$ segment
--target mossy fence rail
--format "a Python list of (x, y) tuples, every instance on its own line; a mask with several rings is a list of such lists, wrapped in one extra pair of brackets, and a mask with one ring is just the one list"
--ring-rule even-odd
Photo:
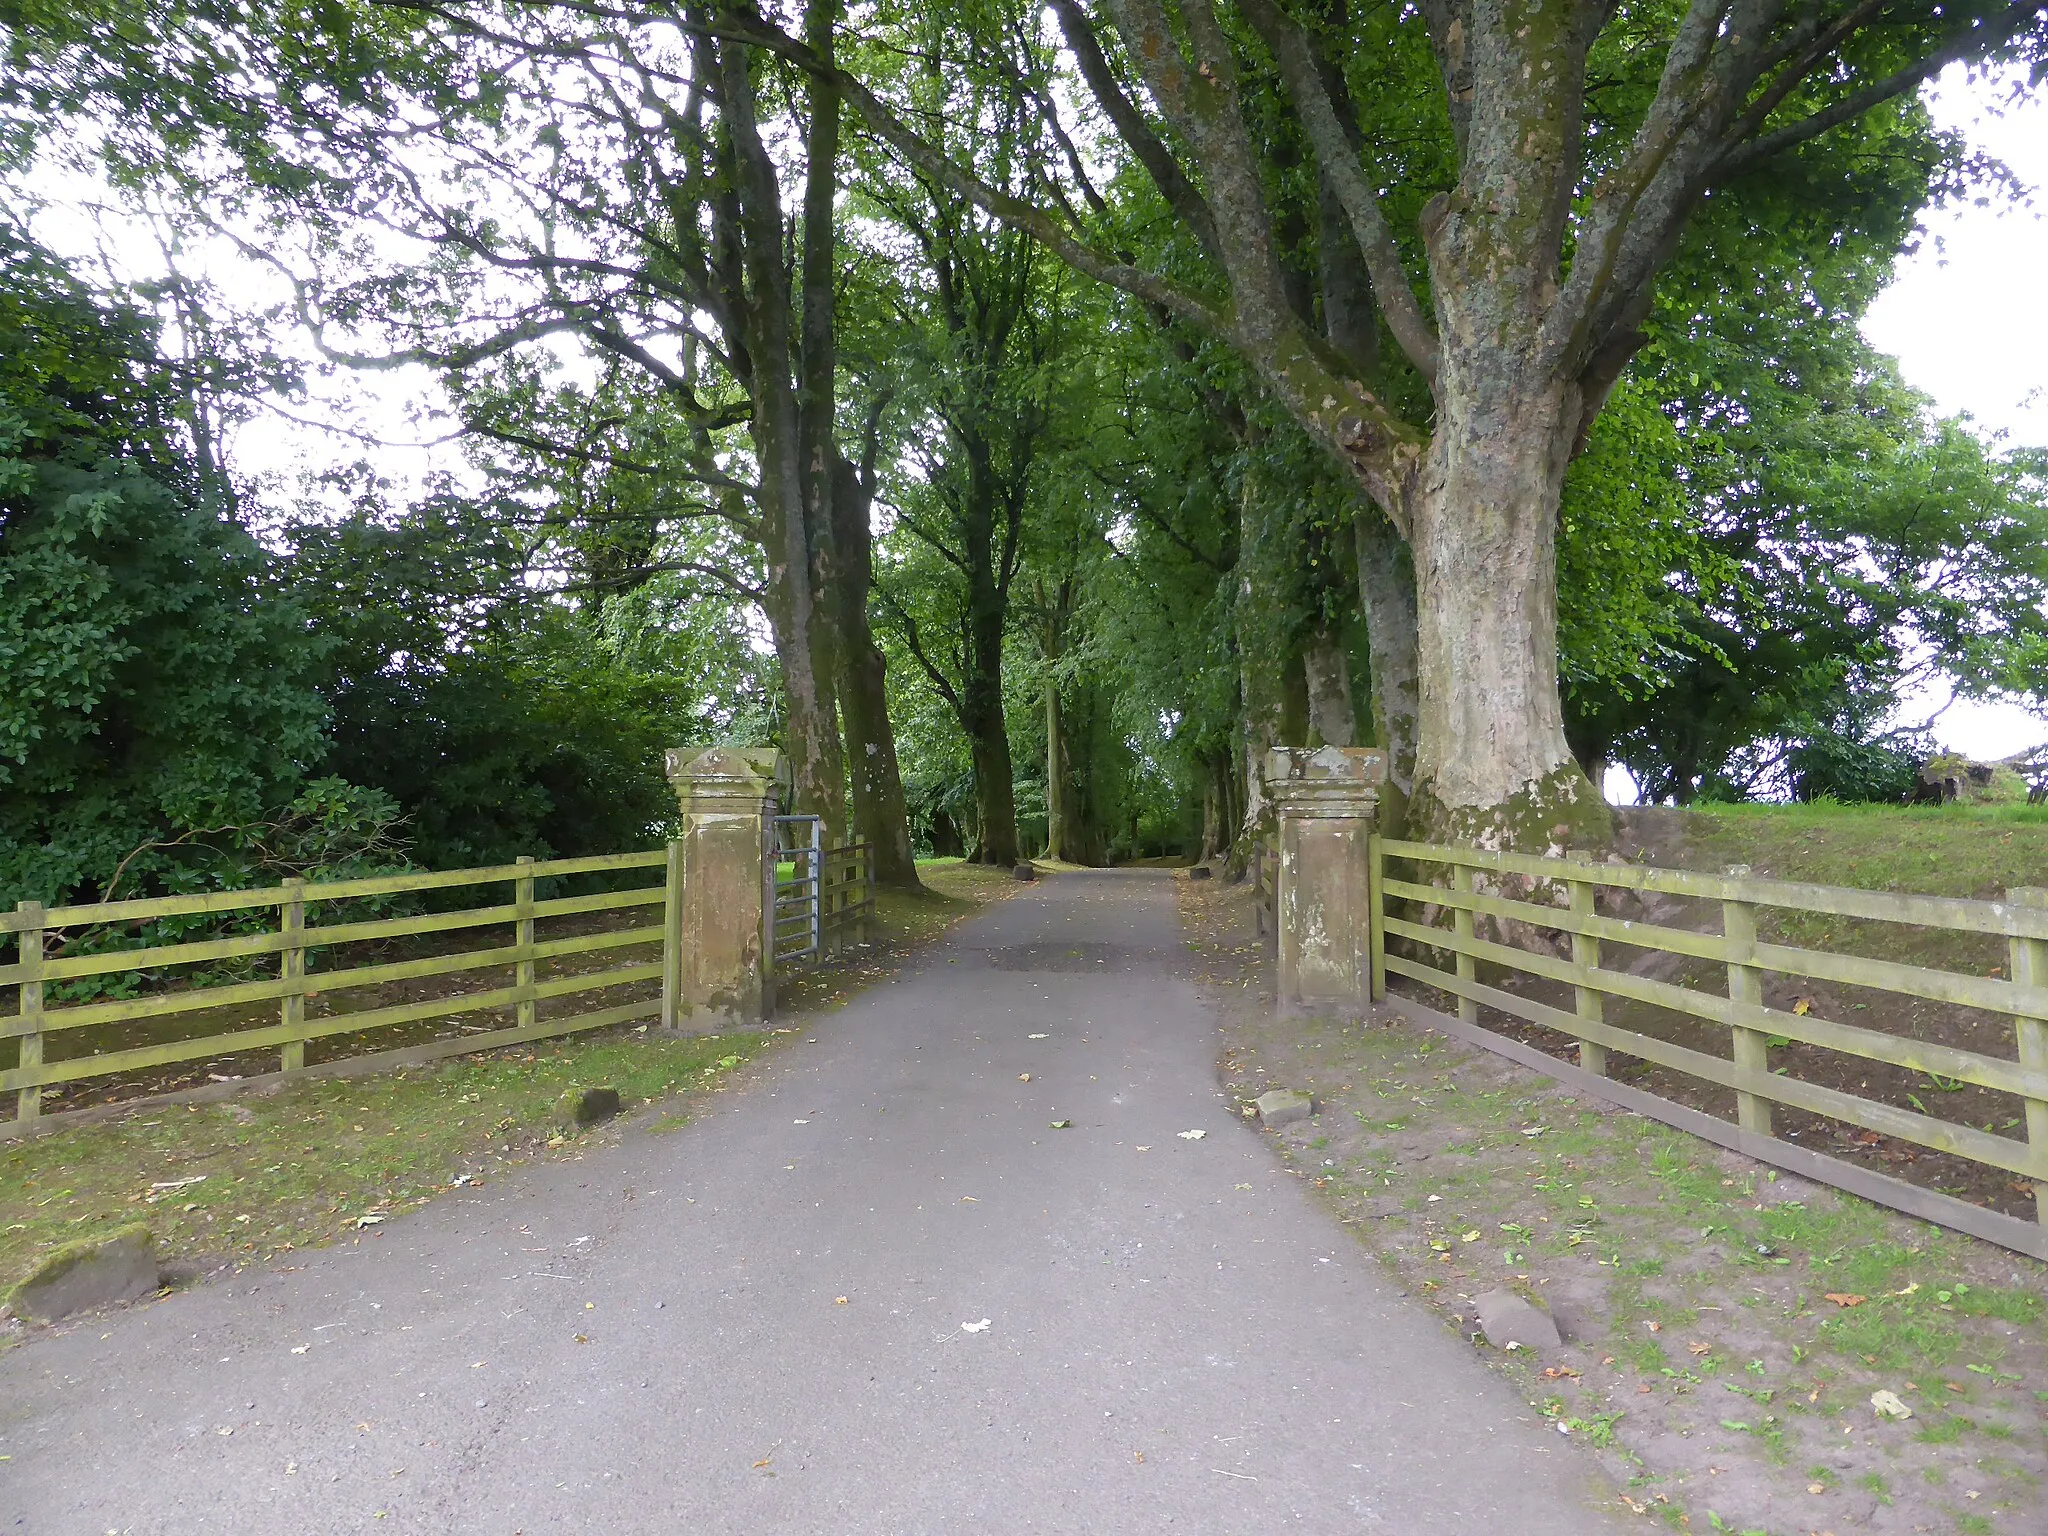
[[(15, 952), (13, 964), (0, 965), (0, 1096), (13, 1095), (14, 1117), (0, 1119), (0, 1139), (26, 1135), (124, 1104), (204, 1097), (290, 1077), (363, 1072), (648, 1020), (675, 1023), (684, 936), (680, 844), (666, 849), (330, 881), (54, 908), (27, 901), (0, 915), (0, 941)], [(873, 892), (844, 889), (867, 875), (866, 849), (832, 849), (821, 924), (827, 953), (844, 946), (847, 928), (873, 920)], [(136, 946), (147, 925), (228, 929), (224, 936)], [(166, 1092), (165, 1071), (194, 1063), (231, 1068), (208, 1084)], [(108, 1090), (84, 1111), (50, 1113), (45, 1097), (86, 1083)], [(610, 887), (545, 897), (540, 892), (574, 883)], [(382, 916), (378, 904), (424, 908)]]
[[(2040, 1258), (2048, 1256), (2048, 890), (2011, 890), (2003, 901), (1957, 899), (1460, 848), (1373, 839), (1372, 994), (1412, 1018), (1760, 1160)], [(1863, 1129), (1849, 1141), (1911, 1143), (1959, 1179), (1973, 1166), (2002, 1197), (2032, 1191), (2019, 1216), (1799, 1144), (1774, 1131), (1773, 1106), (1806, 1112), (1805, 1135), (1823, 1137), (1829, 1124)], [(1782, 995), (1786, 977), (1801, 985), (1825, 984), (1835, 1011), (1869, 1008), (1876, 993), (1914, 1001), (1885, 1015), (1947, 1020), (1945, 1032), (1985, 1050), (1829, 1019), (1806, 997), (1787, 1007), (1766, 1005), (1767, 982)], [(1830, 927), (1892, 954), (1923, 952), (2002, 959), (1985, 974), (1760, 938), (1759, 913), (1767, 930)], [(1633, 892), (1719, 906), (1719, 932), (1604, 914)], [(1661, 1075), (1628, 1067), (1621, 1082), (1610, 1052), (1707, 1088), (1691, 1106), (1644, 1087)], [(1387, 991), (1389, 974), (1454, 998), (1455, 1014)], [(1967, 1084), (1978, 1091), (1946, 1105), (1983, 1122), (1926, 1113), (1923, 1097), (1944, 1100)], [(1482, 1009), (1538, 1028), (1523, 1040), (1482, 1023)], [(1576, 1043), (1576, 1066), (1536, 1047), (1545, 1040)]]

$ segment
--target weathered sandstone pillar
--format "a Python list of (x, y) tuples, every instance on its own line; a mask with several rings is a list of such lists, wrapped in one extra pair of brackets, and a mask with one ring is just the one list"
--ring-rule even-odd
[(1272, 748), (1261, 766), (1278, 815), (1278, 999), (1281, 1010), (1365, 1012), (1370, 1006), (1371, 968), (1370, 952), (1371, 906), (1369, 843), (1377, 813), (1377, 788), (1385, 776), (1385, 754), (1377, 748)]
[(666, 926), (662, 1027), (671, 1031), (705, 1033), (761, 1023), (773, 1006), (766, 941), (772, 822), (788, 767), (774, 748), (673, 748), (667, 755), (667, 776), (678, 794), (682, 832), (670, 847), (668, 916)]

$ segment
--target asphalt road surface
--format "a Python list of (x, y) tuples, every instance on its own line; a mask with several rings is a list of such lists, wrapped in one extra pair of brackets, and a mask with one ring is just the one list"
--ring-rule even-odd
[(768, 1536), (980, 1536), (984, 1533), (1596, 1533), (1610, 1529), (1590, 1466), (1335, 1225), (1217, 1091), (1217, 1031), (1188, 979), (1169, 880), (1134, 872), (1058, 875), (967, 921), (908, 974), (827, 1017), (679, 1131), (629, 1130), (618, 1143), (522, 1170), (341, 1245), (94, 1320), (0, 1358), (0, 1530), (44, 1533), (603, 1532)]

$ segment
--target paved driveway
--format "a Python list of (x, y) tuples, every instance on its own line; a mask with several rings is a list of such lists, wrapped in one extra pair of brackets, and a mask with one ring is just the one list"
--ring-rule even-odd
[(1134, 871), (1057, 876), (970, 920), (910, 974), (828, 1017), (690, 1124), (518, 1172), (279, 1272), (254, 1270), (36, 1342), (0, 1358), (0, 1531), (51, 1533), (577, 1532), (856, 1536), (1273, 1531), (1581, 1535), (1607, 1530), (1586, 1464), (1321, 1211), (1217, 1093), (1215, 1028), (1186, 978), (1169, 880)]

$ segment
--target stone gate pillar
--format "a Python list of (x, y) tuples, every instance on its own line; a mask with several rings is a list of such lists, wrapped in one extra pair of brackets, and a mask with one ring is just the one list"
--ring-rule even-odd
[(674, 748), (667, 753), (666, 773), (679, 799), (681, 835), (670, 845), (662, 1018), (665, 1030), (703, 1034), (761, 1023), (773, 1006), (767, 947), (773, 819), (788, 772), (780, 753), (772, 748)]
[(1367, 1011), (1371, 1002), (1370, 912), (1377, 893), (1370, 889), (1369, 839), (1375, 827), (1378, 785), (1385, 779), (1385, 754), (1377, 748), (1272, 748), (1261, 765), (1278, 817), (1277, 935), (1278, 939), (1278, 1001), (1282, 1011)]

